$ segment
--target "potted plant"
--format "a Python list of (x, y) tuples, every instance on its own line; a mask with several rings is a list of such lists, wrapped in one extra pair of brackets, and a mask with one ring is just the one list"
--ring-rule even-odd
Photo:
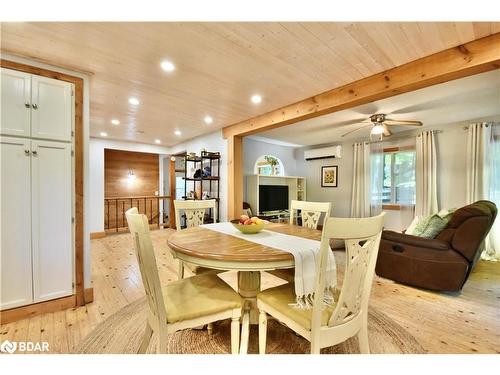
[(269, 165), (271, 165), (272, 171), (272, 175), (275, 175), (276, 173), (276, 167), (279, 163), (277, 159), (275, 157), (266, 155), (264, 158)]

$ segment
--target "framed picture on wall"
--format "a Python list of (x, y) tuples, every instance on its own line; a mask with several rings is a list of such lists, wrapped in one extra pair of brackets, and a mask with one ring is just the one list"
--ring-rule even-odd
[(323, 166), (321, 169), (321, 187), (337, 187), (338, 185), (338, 166)]

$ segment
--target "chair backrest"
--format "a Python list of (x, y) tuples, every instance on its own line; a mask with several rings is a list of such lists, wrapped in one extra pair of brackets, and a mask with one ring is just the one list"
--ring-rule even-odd
[(327, 258), (330, 247), (330, 239), (345, 239), (346, 251), (346, 260), (344, 280), (338, 300), (327, 325), (333, 327), (347, 322), (357, 317), (361, 314), (367, 314), (368, 304), (383, 227), (385, 212), (377, 216), (365, 218), (327, 218), (322, 233), (319, 267), (317, 276), (312, 318), (312, 325), (313, 329), (321, 328), (321, 316), (323, 308), (323, 296), (325, 285)]
[(330, 216), (331, 208), (331, 203), (327, 202), (313, 202), (292, 200), (290, 208), (290, 224), (294, 224), (295, 220), (295, 210), (301, 210), (302, 226), (313, 229), (317, 229), (322, 213), (324, 216), (323, 223)]
[(243, 209), (241, 214), (244, 215), (248, 215), (246, 216), (252, 217), (253, 215), (251, 207), (249, 203), (245, 202), (243, 202)]
[(213, 213), (214, 221), (217, 217), (216, 200), (212, 199), (210, 200), (174, 200), (175, 213), (175, 217), (177, 225), (177, 230), (181, 230), (180, 220), (181, 214), (183, 210), (186, 217), (186, 228), (195, 227), (204, 224), (205, 210), (208, 209), (214, 209)]
[(134, 240), (134, 246), (137, 258), (142, 279), (147, 297), (150, 310), (150, 317), (158, 321), (165, 323), (167, 322), (167, 314), (163, 298), (154, 250), (149, 231), (149, 225), (147, 217), (143, 214), (139, 214), (137, 208), (134, 207), (125, 212), (125, 214), (129, 228)]

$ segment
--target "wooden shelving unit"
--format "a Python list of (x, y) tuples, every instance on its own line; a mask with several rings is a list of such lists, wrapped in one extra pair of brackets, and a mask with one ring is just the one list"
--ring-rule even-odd
[[(200, 156), (194, 156), (186, 155), (184, 158), (184, 170), (178, 170), (184, 172), (184, 194), (183, 199), (188, 200), (201, 200), (204, 192), (208, 193), (209, 199), (215, 199), (217, 204), (217, 217), (213, 218), (213, 213), (210, 213), (210, 217), (206, 222), (215, 221), (219, 222), (220, 212), (219, 204), (220, 200), (220, 153), (202, 151)], [(201, 177), (193, 177), (197, 170), (200, 170), (202, 176), (204, 168), (208, 166), (210, 169), (211, 176)], [(190, 196), (189, 192), (193, 192), (194, 196)], [(190, 188), (192, 185), (192, 191)]]

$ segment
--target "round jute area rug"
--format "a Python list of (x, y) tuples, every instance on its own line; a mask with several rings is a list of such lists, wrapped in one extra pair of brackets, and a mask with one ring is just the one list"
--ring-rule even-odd
[[(148, 307), (146, 299), (142, 298), (119, 311), (97, 326), (95, 330), (88, 335), (76, 349), (75, 353), (98, 354), (126, 354), (137, 353), (143, 334), (147, 317)], [(371, 353), (388, 353), (392, 354), (409, 353), (425, 353), (425, 351), (413, 336), (402, 327), (381, 312), (371, 308), (369, 314), (368, 324), (369, 330), (369, 338)], [(214, 323), (213, 335), (209, 336), (206, 330), (185, 330), (177, 332), (168, 336), (168, 354), (221, 354), (230, 353), (230, 320)], [(269, 320), (268, 324), (267, 345), (267, 354), (300, 354), (309, 353), (310, 345), (308, 341), (296, 335), (293, 331), (274, 320)], [(359, 353), (359, 346), (356, 338), (352, 338), (347, 341), (333, 347), (323, 349), (321, 353), (330, 354), (354, 354)], [(258, 353), (258, 326), (251, 326), (248, 353)], [(156, 336), (153, 335), (148, 351), (153, 354), (156, 350)]]

